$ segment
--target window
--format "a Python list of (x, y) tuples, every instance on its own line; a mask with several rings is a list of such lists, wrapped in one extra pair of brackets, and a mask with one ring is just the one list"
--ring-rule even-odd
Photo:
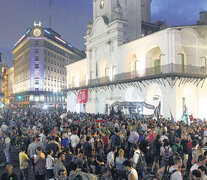
[(39, 64), (35, 64), (35, 69), (39, 69)]
[(38, 85), (39, 83), (39, 81), (37, 80), (35, 80), (35, 84)]
[(35, 56), (35, 61), (39, 61), (39, 56)]
[(35, 53), (39, 53), (39, 49), (35, 49)]
[(39, 91), (39, 88), (35, 88), (35, 91)]
[(39, 46), (39, 41), (37, 40), (35, 40), (35, 45), (38, 46)]

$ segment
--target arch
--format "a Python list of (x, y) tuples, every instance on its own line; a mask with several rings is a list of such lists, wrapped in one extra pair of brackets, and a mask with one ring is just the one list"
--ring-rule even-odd
[(74, 93), (70, 93), (67, 98), (67, 110), (72, 112), (76, 112), (76, 105), (77, 95)]
[(124, 96), (125, 94), (125, 101), (134, 102), (140, 102), (144, 100), (142, 99), (144, 98), (140, 97), (139, 90), (136, 88), (132, 86), (130, 88), (129, 86), (126, 90)]
[[(151, 84), (153, 85), (149, 86), (146, 94), (146, 101), (147, 103), (155, 106), (156, 108), (159, 104), (160, 101), (161, 103), (161, 114), (163, 114), (163, 109), (162, 111), (163, 107), (162, 108), (163, 100), (163, 96), (162, 91), (159, 85), (155, 84)], [(152, 114), (151, 110), (147, 109), (146, 108), (146, 112), (143, 113), (147, 114)]]
[(155, 72), (159, 72), (160, 71), (160, 67), (162, 63), (160, 58), (161, 52), (161, 50), (159, 46), (157, 46), (149, 50), (146, 54), (146, 68), (150, 68), (154, 67)]
[(101, 91), (98, 95), (98, 113), (103, 114), (105, 114), (106, 108), (106, 92), (105, 91)]
[(137, 58), (135, 53), (128, 53), (128, 55), (126, 57), (124, 67), (124, 72), (132, 72), (136, 70), (136, 66), (135, 68), (136, 64), (136, 62)]
[(99, 75), (97, 76), (102, 77), (104, 77), (108, 75), (109, 75), (109, 72), (108, 74), (106, 70), (107, 66), (107, 62), (106, 58), (102, 58), (101, 60), (100, 58), (99, 65), (99, 72), (98, 70)]

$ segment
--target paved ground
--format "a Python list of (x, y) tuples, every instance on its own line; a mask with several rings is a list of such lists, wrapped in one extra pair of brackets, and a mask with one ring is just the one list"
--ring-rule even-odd
[[(18, 158), (19, 154), (19, 150), (12, 148), (11, 147), (10, 152), (11, 163), (14, 167), (14, 171), (19, 178), (20, 176), (19, 162)], [(5, 166), (6, 160), (3, 153), (2, 155), (1, 153), (0, 158), (0, 178), (1, 176), (5, 171)], [(29, 175), (30, 173), (30, 180), (32, 180), (31, 173), (30, 171)]]

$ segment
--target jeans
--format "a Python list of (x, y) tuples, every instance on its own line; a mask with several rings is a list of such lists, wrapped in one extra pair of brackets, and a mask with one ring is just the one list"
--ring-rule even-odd
[(6, 159), (7, 163), (10, 163), (10, 159), (9, 150), (9, 146), (4, 148), (4, 152)]
[(21, 169), (20, 176), (20, 180), (29, 180), (29, 173), (28, 168), (24, 169)]

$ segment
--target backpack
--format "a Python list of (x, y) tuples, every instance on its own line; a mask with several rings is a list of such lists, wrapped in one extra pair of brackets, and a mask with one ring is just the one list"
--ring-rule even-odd
[(171, 155), (170, 150), (169, 152), (170, 148), (169, 147), (165, 147), (164, 149), (163, 156), (164, 157), (162, 157), (165, 162), (169, 162)]
[(172, 175), (173, 174), (177, 171), (179, 171), (177, 169), (173, 170), (174, 171), (169, 172), (170, 166), (167, 170), (167, 166), (165, 166), (164, 174), (163, 175), (162, 180), (170, 180)]
[(119, 135), (115, 135), (116, 137), (115, 142), (115, 146), (120, 147), (121, 147), (122, 142), (120, 136)]
[(143, 172), (143, 170), (146, 174), (147, 170), (147, 165), (145, 157), (143, 153), (144, 152), (137, 153), (139, 152), (136, 152), (139, 156), (136, 166), (136, 167), (137, 172)]
[(154, 141), (150, 146), (150, 155), (152, 156), (156, 155), (157, 150), (154, 144)]

